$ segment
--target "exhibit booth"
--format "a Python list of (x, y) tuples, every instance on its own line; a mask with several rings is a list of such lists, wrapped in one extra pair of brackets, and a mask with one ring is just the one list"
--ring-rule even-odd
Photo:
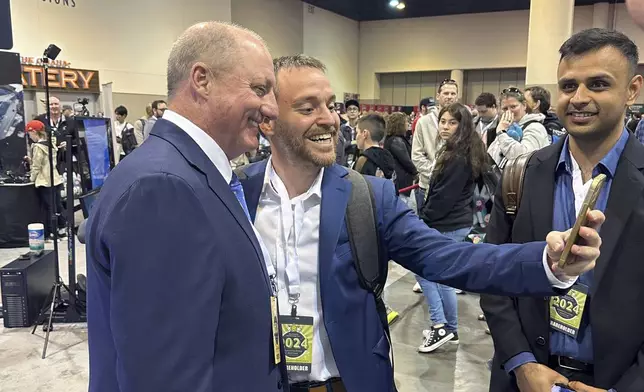
[[(0, 248), (24, 247), (28, 245), (28, 235), (27, 226), (32, 223), (42, 223), (46, 217), (37, 194), (35, 184), (30, 181), (29, 165), (25, 157), (30, 155), (30, 140), (25, 131), (25, 123), (46, 111), (45, 74), (41, 59), (22, 57), (17, 53), (0, 51)], [(73, 203), (69, 208), (88, 210), (82, 204), (88, 195), (95, 195), (115, 163), (111, 119), (96, 116), (102, 112), (101, 88), (98, 71), (72, 68), (65, 61), (54, 61), (49, 68), (50, 97), (59, 97), (62, 106), (68, 105), (73, 109), (71, 114), (58, 129), (57, 144), (70, 139), (72, 144), (66, 147), (72, 149), (72, 163), (67, 162), (63, 151), (57, 156), (56, 168), (65, 176), (71, 167), (74, 178), (78, 178), (78, 185), (71, 193), (81, 202)], [(68, 208), (66, 201), (68, 192), (65, 187), (62, 192), (64, 207)], [(111, 95), (111, 89), (107, 87), (107, 93)], [(111, 99), (106, 99), (105, 103), (111, 103)]]

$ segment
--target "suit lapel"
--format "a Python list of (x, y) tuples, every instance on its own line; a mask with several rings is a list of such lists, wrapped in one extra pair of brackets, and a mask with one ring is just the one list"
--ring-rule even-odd
[(620, 158), (612, 184), (605, 212), (606, 220), (602, 227), (600, 232), (602, 239), (601, 254), (597, 262), (594, 272), (595, 276), (591, 291), (591, 297), (595, 294), (609, 264), (616, 246), (621, 238), (621, 234), (633, 210), (637, 204), (637, 199), (641, 197), (644, 186), (644, 177), (640, 170), (644, 169), (644, 147), (631, 135)]
[(321, 293), (325, 288), (325, 283), (329, 277), (331, 269), (330, 265), (333, 259), (336, 247), (342, 227), (345, 221), (345, 213), (349, 198), (351, 189), (350, 182), (344, 178), (347, 174), (347, 170), (338, 165), (334, 165), (325, 169), (325, 171), (322, 182), (322, 196), (320, 216), (319, 238), (319, 258), (318, 262), (320, 286)]
[(253, 222), (255, 221), (261, 195), (263, 189), (266, 166), (269, 161), (265, 160), (244, 168), (244, 172), (247, 176), (246, 179), (241, 180), (243, 187), (245, 197), (251, 218)]
[(533, 238), (544, 241), (548, 233), (552, 230), (553, 214), (554, 207), (555, 171), (561, 149), (561, 144), (546, 150), (542, 150), (536, 153), (536, 164), (533, 169), (528, 168), (528, 176), (534, 177), (534, 181), (526, 182), (526, 186), (523, 191), (528, 193), (528, 197), (530, 209), (530, 215), (534, 232)]
[(193, 139), (180, 128), (173, 123), (163, 119), (158, 119), (151, 134), (165, 140), (174, 145), (186, 160), (197, 170), (204, 174), (209, 187), (228, 209), (240, 225), (250, 240), (256, 252), (266, 279), (269, 290), (270, 286), (262, 252), (259, 244), (250, 222), (247, 218), (245, 213), (239, 202), (217, 168)]

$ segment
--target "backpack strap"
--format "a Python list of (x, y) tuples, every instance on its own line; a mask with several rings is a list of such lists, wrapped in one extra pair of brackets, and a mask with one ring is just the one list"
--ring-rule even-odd
[(529, 162), (535, 151), (533, 151), (521, 155), (514, 159), (508, 161), (503, 170), (502, 177), (502, 195), (506, 214), (512, 216), (516, 216), (519, 208), (522, 195), (523, 186), (526, 170)]
[[(345, 217), (350, 246), (361, 287), (373, 294), (375, 299), (377, 312), (389, 343), (391, 353), (393, 349), (387, 317), (387, 310), (382, 295), (387, 278), (388, 266), (381, 254), (374, 195), (371, 183), (356, 171), (348, 169), (348, 178), (352, 185), (351, 193)], [(391, 355), (392, 370), (394, 366), (393, 355)]]
[[(528, 121), (521, 126), (521, 129), (524, 131), (530, 125), (534, 123), (539, 123), (543, 125), (543, 123), (541, 121), (537, 120), (530, 120), (532, 121)], [(544, 127), (545, 129), (545, 126)]]
[(384, 289), (384, 279), (382, 279), (380, 258), (380, 246), (377, 225), (374, 195), (370, 182), (356, 171), (348, 169), (348, 178), (352, 185), (351, 193), (345, 217), (351, 249), (355, 260), (361, 286), (379, 297)]
[(366, 156), (362, 155), (357, 159), (357, 160), (354, 166), (354, 170), (359, 173), (361, 173), (364, 166), (367, 162), (367, 160)]

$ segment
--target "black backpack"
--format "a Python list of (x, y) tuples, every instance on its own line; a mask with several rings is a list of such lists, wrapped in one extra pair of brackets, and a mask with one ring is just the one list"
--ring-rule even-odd
[[(388, 261), (383, 257), (377, 223), (377, 215), (374, 195), (371, 183), (362, 175), (356, 171), (348, 169), (348, 178), (352, 185), (351, 193), (345, 214), (345, 218), (351, 251), (354, 258), (355, 267), (358, 273), (359, 282), (362, 288), (373, 294), (379, 318), (390, 347), (390, 356), (393, 373), (394, 363), (393, 348), (387, 316), (387, 310), (382, 296), (386, 283), (388, 271)], [(394, 384), (394, 391), (398, 390)]]
[(130, 154), (137, 146), (137, 141), (135, 136), (133, 127), (128, 127), (129, 124), (125, 124), (125, 128), (122, 132), (121, 137), (121, 143), (123, 151), (126, 155)]
[(379, 233), (377, 226), (377, 215), (373, 190), (370, 182), (362, 175), (356, 171), (348, 169), (348, 178), (352, 185), (351, 193), (345, 216), (348, 233), (349, 241), (361, 287), (373, 294), (376, 301), (376, 306), (381, 322), (389, 340), (390, 340), (386, 308), (382, 296), (387, 278), (388, 268), (388, 261), (382, 256)]

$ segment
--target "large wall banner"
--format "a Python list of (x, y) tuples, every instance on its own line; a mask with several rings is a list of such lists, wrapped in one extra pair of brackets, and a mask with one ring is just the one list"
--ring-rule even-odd
[[(95, 70), (76, 69), (70, 67), (70, 63), (62, 60), (54, 60), (51, 64), (48, 72), (49, 76), (49, 86), (51, 91), (81, 92), (88, 93), (100, 93), (100, 89), (99, 72)], [(21, 81), (25, 90), (45, 91), (45, 79), (44, 70), (41, 59), (26, 57), (21, 58), (22, 66), (22, 72)]]
[(18, 53), (4, 52), (0, 51), (0, 177), (8, 176), (9, 172), (20, 175), (24, 174), (22, 167), (23, 157), (27, 155), (25, 133), (24, 109), (23, 100), (23, 88), (20, 79), (20, 57)]

